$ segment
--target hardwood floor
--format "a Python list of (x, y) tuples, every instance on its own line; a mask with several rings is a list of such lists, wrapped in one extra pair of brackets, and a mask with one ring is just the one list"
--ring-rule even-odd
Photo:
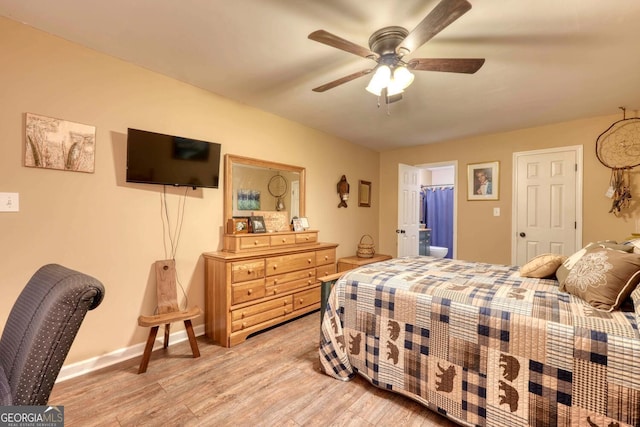
[(198, 337), (201, 357), (193, 360), (188, 341), (153, 352), (147, 373), (137, 375), (140, 357), (79, 377), (55, 385), (49, 403), (64, 406), (66, 426), (275, 426), (432, 426), (451, 427), (455, 424), (405, 397), (374, 387), (360, 376), (349, 382), (341, 382), (320, 372), (318, 358), (319, 312), (315, 312), (249, 338), (245, 343), (229, 349), (214, 345), (205, 337)]

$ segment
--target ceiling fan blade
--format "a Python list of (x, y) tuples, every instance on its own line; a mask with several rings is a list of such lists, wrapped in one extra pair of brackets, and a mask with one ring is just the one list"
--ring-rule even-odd
[(378, 55), (367, 48), (363, 47), (323, 30), (318, 30), (309, 34), (308, 38), (310, 39), (344, 51), (366, 58), (376, 59)]
[(412, 70), (435, 71), (461, 73), (473, 74), (481, 68), (485, 61), (485, 58), (414, 58), (408, 62), (407, 67)]
[(323, 92), (350, 81), (363, 76), (371, 73), (374, 69), (369, 69), (354, 73), (333, 81), (312, 89), (315, 92)]
[(442, 0), (408, 35), (396, 48), (396, 52), (400, 57), (414, 51), (457, 19), (472, 8), (471, 4), (466, 0)]

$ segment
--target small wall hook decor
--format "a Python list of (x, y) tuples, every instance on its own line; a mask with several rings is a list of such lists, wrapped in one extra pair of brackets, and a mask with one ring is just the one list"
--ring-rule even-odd
[(345, 175), (343, 175), (337, 185), (337, 191), (339, 195), (340, 199), (340, 204), (339, 202), (338, 208), (343, 207), (348, 208), (347, 201), (349, 197), (349, 190), (350, 186), (347, 180)]

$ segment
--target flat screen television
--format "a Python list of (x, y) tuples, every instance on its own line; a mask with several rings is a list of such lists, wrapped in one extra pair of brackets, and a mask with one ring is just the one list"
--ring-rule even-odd
[(165, 185), (214, 188), (218, 188), (219, 178), (221, 145), (216, 143), (169, 135), (129, 128), (127, 139), (127, 158), (126, 181), (134, 183), (160, 184)]

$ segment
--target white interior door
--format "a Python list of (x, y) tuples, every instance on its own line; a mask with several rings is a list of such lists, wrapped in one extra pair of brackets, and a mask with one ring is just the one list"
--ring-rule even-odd
[(544, 253), (553, 253), (571, 255), (581, 246), (581, 189), (582, 147), (566, 147), (561, 149), (543, 150), (528, 152), (514, 153), (514, 224), (512, 260), (515, 265), (522, 265), (535, 256)]
[(397, 236), (397, 253), (398, 257), (418, 255), (419, 243), (419, 223), (420, 201), (420, 169), (409, 165), (399, 164), (398, 215), (398, 226), (396, 230)]

